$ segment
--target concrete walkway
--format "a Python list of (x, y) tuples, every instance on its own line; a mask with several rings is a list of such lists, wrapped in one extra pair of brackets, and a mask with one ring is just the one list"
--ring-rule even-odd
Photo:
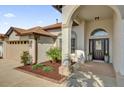
[(79, 87), (115, 87), (117, 86), (116, 81), (116, 79), (114, 73), (113, 68), (110, 64), (106, 65), (108, 64), (92, 63), (86, 63), (82, 65), (83, 64), (80, 64), (76, 63), (73, 67), (73, 72), (71, 76), (69, 77), (67, 83), (68, 81), (67, 86), (72, 87), (72, 86)]
[[(15, 70), (14, 68), (19, 66), (21, 65), (23, 65), (18, 62), (13, 61), (9, 60), (6, 60), (0, 59), (0, 87), (114, 87), (116, 86), (116, 82), (114, 77), (104, 75), (95, 73), (97, 74), (91, 73), (93, 72), (89, 70), (87, 71), (83, 70), (86, 68), (81, 69), (80, 67), (82, 67), (80, 64), (77, 70), (77, 66), (74, 66), (74, 70), (75, 69), (68, 79), (64, 82), (62, 84), (58, 84), (42, 79), (25, 73)], [(94, 67), (96, 66), (95, 64)]]
[(39, 78), (36, 77), (22, 72), (15, 70), (14, 68), (19, 66), (23, 64), (18, 63), (20, 62), (15, 62), (13, 61), (0, 59), (0, 87), (60, 87), (65, 85), (61, 84), (57, 84), (43, 79)]

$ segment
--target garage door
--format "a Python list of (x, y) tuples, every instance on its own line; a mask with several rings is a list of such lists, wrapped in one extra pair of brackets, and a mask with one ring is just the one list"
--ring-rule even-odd
[(11, 60), (18, 61), (20, 62), (21, 60), (20, 56), (22, 55), (23, 51), (29, 51), (29, 41), (7, 41), (6, 50), (6, 55), (7, 59)]

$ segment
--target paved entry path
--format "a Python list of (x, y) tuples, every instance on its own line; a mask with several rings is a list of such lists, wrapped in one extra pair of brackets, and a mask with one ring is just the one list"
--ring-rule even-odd
[[(40, 78), (24, 73), (16, 70), (13, 68), (23, 65), (18, 62), (13, 61), (9, 60), (6, 60), (0, 59), (0, 87), (64, 87), (62, 86), (71, 87), (99, 87), (97, 86), (106, 87), (111, 87), (116, 86), (115, 78), (113, 73), (112, 71), (114, 71), (109, 67), (113, 67), (111, 66), (106, 66), (102, 64), (94, 64), (88, 63), (90, 64), (79, 65), (75, 64), (74, 67), (73, 73), (69, 76), (67, 80), (61, 84), (57, 84)], [(111, 72), (110, 70), (111, 69)]]
[(15, 62), (13, 61), (0, 59), (0, 87), (60, 87), (64, 85), (62, 84), (57, 84), (43, 79), (39, 78), (36, 77), (22, 72), (15, 70), (14, 68), (19, 66), (23, 64), (18, 63), (20, 62)]
[(71, 87), (75, 86), (73, 87), (116, 87), (116, 82), (114, 70), (112, 64), (96, 63), (86, 63), (82, 65), (80, 64), (75, 64), (73, 67), (73, 72), (70, 77), (69, 76), (67, 83), (68, 81), (67, 86)]

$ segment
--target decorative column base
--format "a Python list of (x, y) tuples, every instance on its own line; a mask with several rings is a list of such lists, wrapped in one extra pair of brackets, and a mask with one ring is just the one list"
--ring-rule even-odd
[(71, 71), (69, 67), (67, 66), (61, 65), (59, 68), (59, 74), (66, 76), (69, 76), (71, 73)]

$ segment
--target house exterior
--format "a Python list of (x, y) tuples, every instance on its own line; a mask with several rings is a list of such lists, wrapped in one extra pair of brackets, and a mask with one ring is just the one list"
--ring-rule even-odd
[(79, 50), (83, 51), (85, 55), (84, 60), (84, 62), (90, 61), (95, 62), (99, 62), (107, 64), (113, 64), (114, 69), (116, 73), (117, 79), (120, 82), (124, 81), (124, 41), (123, 43), (124, 37), (124, 6), (120, 5), (67, 5), (54, 5), (53, 7), (62, 13), (62, 23), (58, 23), (43, 27), (36, 27), (29, 29), (23, 29), (12, 27), (10, 28), (4, 36), (4, 40), (3, 42), (3, 37), (0, 37), (0, 47), (2, 46), (1, 50), (3, 51), (3, 58), (20, 61), (20, 56), (23, 50), (24, 51), (29, 51), (29, 52), (32, 57), (34, 64), (37, 60), (37, 62), (43, 62), (47, 60), (46, 52), (49, 48), (53, 47), (57, 47), (61, 48), (62, 52), (62, 61), (61, 65), (59, 69), (59, 73), (66, 76), (70, 75), (70, 63), (71, 65), (70, 59), (70, 55), (76, 51), (74, 50)]
[[(124, 41), (123, 43), (124, 37), (124, 6), (122, 5), (62, 5), (64, 6), (56, 5), (55, 8), (61, 12), (62, 12), (62, 64), (60, 68), (60, 73), (64, 75), (69, 75), (70, 73), (70, 63), (69, 58), (70, 60), (70, 54), (72, 53), (71, 48), (72, 44), (71, 40), (73, 31), (76, 31), (76, 36), (77, 34), (76, 41), (76, 50), (80, 50), (84, 51), (85, 55), (85, 62), (88, 61), (89, 61), (89, 54), (92, 58), (92, 62), (100, 62), (108, 64), (108, 63), (112, 63), (116, 74), (117, 79), (121, 82), (124, 82), (124, 76), (123, 78), (124, 72)], [(75, 30), (73, 29), (74, 27), (73, 25), (75, 21), (78, 25)], [(106, 56), (108, 56), (108, 60), (106, 62)]]
[(37, 62), (41, 62), (49, 60), (48, 59), (46, 53), (46, 52), (49, 48), (53, 47), (55, 43), (56, 35), (51, 33), (44, 30), (42, 30), (44, 29), (40, 27), (36, 27), (29, 29), (23, 29), (14, 27), (10, 27), (10, 28), (4, 36), (4, 41), (0, 41), (2, 42), (1, 46), (5, 47), (2, 49), (3, 53), (3, 58), (6, 59), (7, 59), (19, 62), (21, 61), (20, 56), (22, 55), (23, 51), (28, 51), (32, 57), (32, 61), (33, 63)]

